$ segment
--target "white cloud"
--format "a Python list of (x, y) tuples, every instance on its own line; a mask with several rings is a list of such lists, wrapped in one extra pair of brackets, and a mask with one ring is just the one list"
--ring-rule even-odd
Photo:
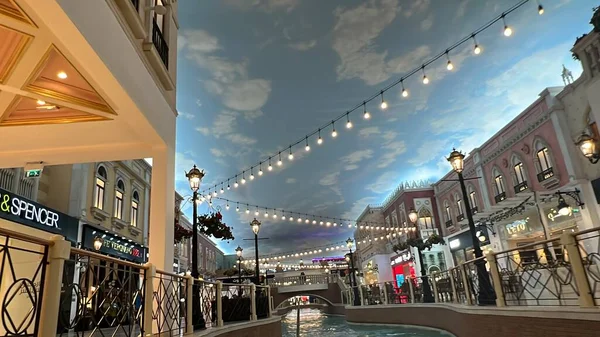
[(222, 150), (214, 148), (211, 148), (210, 151), (213, 156), (218, 157), (225, 157), (226, 155)]
[(206, 136), (211, 135), (216, 138), (223, 138), (228, 140), (234, 144), (243, 146), (247, 146), (255, 144), (257, 140), (253, 138), (243, 135), (236, 131), (237, 120), (240, 116), (240, 113), (233, 111), (223, 110), (215, 118), (211, 127), (200, 127), (196, 128), (197, 131)]
[(187, 181), (187, 179), (183, 173), (188, 171), (196, 164), (194, 160), (189, 157), (184, 153), (180, 152), (177, 152), (175, 158), (175, 179), (178, 181)]
[(190, 120), (195, 118), (195, 116), (193, 114), (180, 111), (178, 111), (178, 116), (182, 118)]
[(415, 14), (426, 11), (428, 9), (431, 0), (412, 0), (410, 5), (404, 12), (405, 17), (410, 17)]
[(368, 127), (362, 128), (359, 132), (359, 136), (367, 138), (373, 135), (376, 135), (380, 133), (380, 129), (378, 127), (374, 126), (370, 127)]
[(261, 108), (266, 103), (271, 91), (271, 84), (269, 80), (259, 79), (246, 80), (240, 79), (228, 85), (227, 85), (222, 93), (223, 103), (228, 108), (240, 111), (254, 111)]
[(384, 168), (394, 163), (398, 157), (406, 151), (406, 146), (404, 141), (394, 141), (382, 146), (384, 153), (379, 159), (377, 166), (379, 168)]
[(239, 145), (246, 145), (246, 146), (255, 144), (257, 141), (256, 139), (246, 136), (239, 134), (230, 134), (225, 137), (233, 143)]
[(308, 41), (303, 41), (294, 43), (290, 43), (288, 46), (293, 49), (295, 50), (302, 51), (306, 51), (311, 49), (315, 47), (318, 41), (314, 40), (310, 40)]
[(456, 21), (464, 17), (466, 13), (467, 7), (468, 3), (469, 5), (470, 0), (462, 0), (458, 6), (457, 5), (457, 10), (453, 21)]
[(293, 184), (297, 182), (297, 179), (295, 178), (287, 178), (286, 181), (287, 184)]
[(369, 204), (373, 204), (376, 203), (378, 198), (374, 197), (365, 197), (358, 200), (353, 203), (351, 209), (343, 213), (342, 213), (341, 217), (345, 219), (354, 219), (354, 220), (358, 218)]
[(422, 22), (421, 20), (420, 26), (421, 30), (426, 31), (427, 31), (432, 28), (434, 21), (434, 16), (432, 12), (431, 14), (426, 17)]
[(428, 163), (437, 158), (438, 155), (445, 151), (448, 151), (448, 138), (441, 138), (439, 139), (430, 139), (423, 142), (416, 151), (416, 155), (412, 155), (408, 161), (410, 163), (416, 166), (421, 166)]
[(205, 127), (197, 127), (196, 130), (197, 131), (204, 135), (205, 136), (207, 136), (211, 134), (211, 132), (209, 128)]
[(184, 30), (178, 38), (178, 49), (182, 49), (186, 48), (191, 51), (205, 53), (211, 53), (220, 49), (221, 47), (218, 42), (218, 39), (207, 32), (203, 30)]
[(367, 185), (366, 189), (378, 194), (386, 193), (394, 189), (399, 181), (399, 176), (398, 172), (394, 171), (388, 171), (379, 176), (374, 183)]
[(358, 168), (358, 164), (364, 160), (369, 159), (373, 157), (373, 150), (367, 149), (365, 150), (358, 150), (340, 158), (340, 162), (344, 165), (344, 170), (353, 170)]
[(340, 172), (333, 172), (328, 174), (319, 180), (319, 184), (323, 186), (332, 186), (337, 184)]
[(231, 6), (240, 10), (246, 10), (244, 11), (255, 9), (269, 13), (279, 11), (283, 11), (288, 13), (294, 10), (300, 1), (298, 0), (224, 0), (225, 3)]

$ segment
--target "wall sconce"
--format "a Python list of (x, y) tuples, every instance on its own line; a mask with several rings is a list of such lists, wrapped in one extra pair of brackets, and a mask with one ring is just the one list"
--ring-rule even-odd
[(600, 159), (600, 155), (598, 152), (596, 141), (593, 137), (589, 135), (584, 131), (579, 137), (575, 143), (578, 147), (582, 153), (592, 164), (596, 164)]
[[(557, 209), (559, 214), (563, 216), (567, 216), (571, 214), (572, 210), (570, 205), (566, 201), (563, 196), (564, 195), (568, 196), (575, 201), (577, 206), (583, 208), (584, 204), (581, 199), (579, 189), (574, 189), (576, 190), (563, 192), (558, 191), (554, 194), (558, 196), (558, 202)], [(600, 158), (597, 158), (596, 161), (597, 162)]]

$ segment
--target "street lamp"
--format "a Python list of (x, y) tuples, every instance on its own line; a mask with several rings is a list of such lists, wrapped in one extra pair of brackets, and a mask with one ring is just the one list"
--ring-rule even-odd
[(239, 246), (235, 249), (236, 253), (238, 262), (238, 283), (240, 284), (242, 283), (241, 278), (241, 265), (242, 255), (243, 249)]
[(596, 164), (600, 159), (600, 154), (598, 153), (598, 149), (596, 145), (596, 140), (584, 131), (580, 136), (575, 143), (576, 146), (578, 146), (583, 155), (593, 164)]
[(350, 266), (350, 284), (353, 290), (354, 294), (354, 305), (356, 306), (360, 305), (360, 302), (358, 286), (356, 281), (356, 277), (354, 263), (353, 253), (352, 249), (354, 242), (350, 237), (346, 240), (346, 244), (349, 250), (349, 254), (347, 260), (347, 262), (349, 258)]
[[(425, 266), (422, 252), (421, 247), (415, 247), (417, 248), (420, 265), (422, 283), (423, 295), (423, 303), (431, 303), (435, 302), (430, 286)], [(409, 216), (409, 220), (414, 226), (415, 235), (417, 239), (421, 238), (421, 234), (420, 230), (417, 230), (417, 225), (418, 215), (414, 208), (411, 208), (408, 215)]]
[(260, 280), (259, 271), (259, 257), (258, 248), (258, 234), (260, 230), (261, 222), (254, 218), (254, 219), (250, 224), (250, 225), (255, 236), (254, 240), (255, 242), (255, 284), (258, 285)]
[[(193, 200), (193, 227), (192, 250), (192, 270), (191, 274), (194, 279), (199, 278), (198, 261), (198, 216), (197, 212), (198, 204), (198, 192), (202, 178), (204, 177), (204, 171), (199, 170), (195, 164), (190, 171), (185, 174), (189, 182), (191, 190), (193, 191), (192, 202)], [(193, 292), (192, 302), (193, 312), (198, 313), (193, 317), (194, 329), (201, 329), (205, 328), (205, 322), (202, 312), (201, 314), (199, 292), (196, 288)]]
[(483, 255), (480, 245), (480, 241), (477, 235), (477, 231), (474, 222), (469, 199), (464, 181), (463, 173), (465, 155), (455, 149), (454, 148), (447, 159), (457, 174), (461, 189), (464, 203), (466, 209), (466, 213), (473, 246), (474, 253), (476, 258), (475, 265), (477, 270), (478, 284), (478, 303), (481, 305), (495, 305), (496, 295), (493, 288), (487, 271), (485, 265), (486, 262), (482, 259)]

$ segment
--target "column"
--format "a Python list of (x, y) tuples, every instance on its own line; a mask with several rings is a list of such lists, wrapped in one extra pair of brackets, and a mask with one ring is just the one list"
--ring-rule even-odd
[(153, 264), (157, 269), (167, 271), (172, 269), (174, 250), (173, 239), (174, 241), (174, 176), (175, 156), (174, 149), (166, 147), (155, 149), (153, 155), (153, 170), (151, 182), (151, 190), (149, 232), (149, 262)]

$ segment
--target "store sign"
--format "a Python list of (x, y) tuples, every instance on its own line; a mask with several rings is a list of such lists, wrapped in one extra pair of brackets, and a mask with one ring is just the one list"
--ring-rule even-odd
[(412, 255), (410, 251), (408, 250), (405, 251), (393, 258), (391, 258), (391, 265), (394, 266), (394, 265), (408, 262), (412, 260)]
[(450, 241), (449, 240), (449, 245), (450, 249), (454, 249), (460, 247), (460, 241), (458, 238)]
[(127, 245), (123, 243), (119, 243), (114, 241), (109, 240), (104, 242), (103, 245), (109, 248), (131, 256), (134, 257), (138, 258), (142, 257), (142, 254), (139, 248)]
[(69, 240), (73, 241), (77, 241), (78, 220), (63, 213), (51, 209), (44, 206), (2, 189), (0, 189), (0, 217), (15, 222), (30, 226), (41, 230), (63, 235)]
[[(93, 227), (88, 225), (84, 225), (83, 234), (83, 247), (89, 250), (102, 253), (134, 262), (138, 263), (142, 263), (146, 262), (146, 248), (130, 240), (113, 234), (104, 230)], [(102, 243), (97, 250), (95, 244), (99, 239)]]
[(527, 221), (525, 220), (517, 220), (519, 221), (514, 221), (514, 222), (505, 226), (507, 233), (510, 235), (521, 233), (527, 231), (528, 231)]

